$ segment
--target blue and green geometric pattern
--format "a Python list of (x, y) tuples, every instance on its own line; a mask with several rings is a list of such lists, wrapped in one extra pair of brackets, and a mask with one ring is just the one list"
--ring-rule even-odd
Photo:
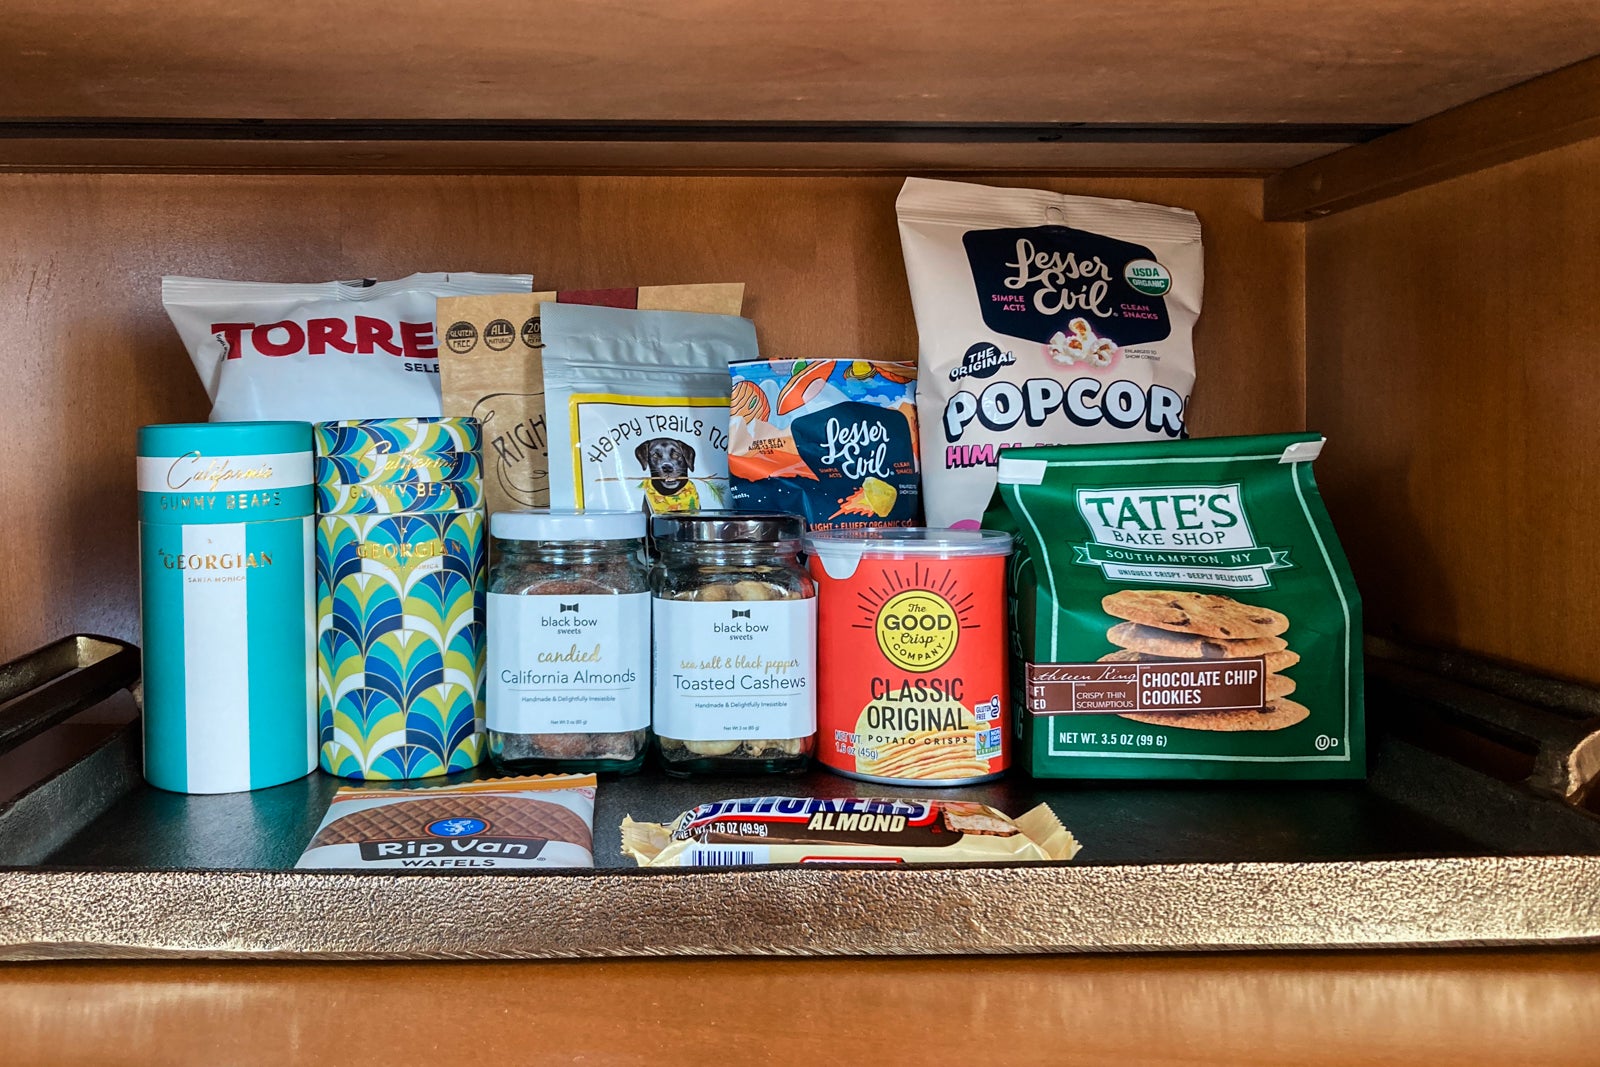
[(483, 722), (487, 557), (482, 510), (394, 515), (323, 515), (317, 525), (319, 720), (321, 767), (332, 775), (365, 780), (398, 780), (430, 777), (470, 769), (479, 763)]

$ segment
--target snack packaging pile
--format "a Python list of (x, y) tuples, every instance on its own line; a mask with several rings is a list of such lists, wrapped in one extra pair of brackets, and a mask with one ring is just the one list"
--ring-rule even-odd
[(1010, 571), (1013, 680), (1020, 716), (1023, 762), (1035, 776), (1087, 778), (1356, 778), (1365, 776), (1360, 602), (1351, 573), (1312, 477), (1312, 464), (1324, 442), (1316, 433), (1147, 443), (1006, 450), (999, 463), (1000, 502), (986, 524), (1014, 531), (1018, 543)]
[(1185, 436), (1185, 410), (1196, 375), (1191, 333), (1201, 308), (1203, 262), (1199, 219), (1187, 210), (1151, 204), (912, 178), (903, 187), (896, 204), (920, 345), (919, 403), (924, 504), (928, 526), (976, 527), (994, 491), (999, 450), (1006, 447), (1094, 442), (1175, 440)]
[(548, 775), (509, 778), (408, 789), (341, 788), (332, 798), (328, 811), (295, 867), (350, 869), (494, 869), (540, 867), (594, 867), (592, 834), (596, 780), (593, 775)]
[(438, 299), (439, 364), (444, 414), (477, 418), (484, 429), (485, 501), (490, 512), (549, 506), (547, 423), (545, 416), (542, 325), (538, 307), (545, 303), (597, 305), (640, 310), (677, 311), (737, 316), (743, 308), (743, 283), (712, 283), (613, 289), (505, 293), (446, 297)]
[(163, 278), (161, 299), (213, 404), (210, 421), (292, 420), (309, 422), (410, 417), (438, 417), (442, 412), (435, 319), (437, 297), (455, 295), (530, 291), (533, 276), (465, 273), (421, 273), (393, 281), (336, 281), (320, 283), (243, 282), (172, 276)]
[(916, 371), (912, 364), (859, 360), (764, 360), (733, 365), (729, 421), (729, 461), (733, 506), (738, 509), (780, 511), (804, 516), (811, 530), (914, 525), (921, 510), (915, 401)]
[[(474, 770), (484, 758), (509, 777), (433, 787), (340, 789), (299, 867), (422, 868), (593, 867), (596, 774), (775, 775), (822, 768), (893, 791), (958, 790), (1020, 771), (1038, 778), (1323, 779), (1365, 775), (1360, 599), (1310, 471), (1324, 441), (1316, 433), (1188, 440), (1186, 426), (1204, 271), (1199, 219), (1178, 207), (909, 178), (896, 206), (919, 343), (918, 359), (762, 358), (740, 283), (533, 293), (530, 274), (419, 274), (392, 282), (247, 283), (166, 277), (162, 299), (213, 402), (212, 425), (147, 429), (139, 458), (147, 553), (145, 621), (153, 783), (190, 792), (275, 785), (308, 765), (313, 694), (325, 773), (395, 783)], [(1047, 804), (1015, 817), (955, 794), (932, 799), (771, 796), (705, 802), (668, 823), (621, 822), (622, 851), (644, 867), (709, 867), (793, 863), (1003, 863), (1071, 860), (1080, 845)], [(287, 623), (243, 648), (228, 610), (271, 583)], [(231, 527), (284, 526), (269, 554), (209, 548)], [(257, 730), (256, 691), (284, 689), (284, 722)], [(281, 678), (261, 666), (306, 660), (314, 617), (316, 661)], [(289, 756), (268, 769), (258, 731)], [(248, 680), (251, 721), (232, 708)]]
[(684, 813), (669, 825), (636, 822), (629, 816), (622, 823), (623, 851), (645, 867), (715, 867), (794, 863), (982, 863), (1071, 860), (1081, 847), (1047, 805), (1040, 805), (1015, 819), (983, 804), (962, 801), (883, 798), (835, 799), (771, 796), (706, 803)]

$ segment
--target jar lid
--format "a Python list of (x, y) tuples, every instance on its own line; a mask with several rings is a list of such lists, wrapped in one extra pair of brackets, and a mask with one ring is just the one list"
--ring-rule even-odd
[(1008, 556), (1012, 546), (1012, 536), (1002, 531), (965, 529), (961, 530), (899, 527), (865, 527), (851, 530), (813, 532), (806, 538), (806, 550), (829, 577), (841, 580), (851, 577), (863, 559), (952, 559)]
[(651, 527), (654, 538), (661, 543), (693, 544), (710, 543), (744, 543), (751, 544), (797, 541), (804, 535), (805, 523), (800, 515), (778, 512), (699, 511), (657, 514), (653, 516)]
[(954, 558), (959, 557), (1008, 555), (1012, 545), (1012, 534), (996, 530), (947, 529), (905, 527), (869, 527), (832, 531), (814, 531), (807, 536), (806, 545), (809, 552), (820, 552), (837, 549), (876, 556)]
[(518, 541), (603, 541), (643, 539), (647, 530), (643, 511), (614, 511), (571, 509), (532, 509), (494, 512), (490, 520), (490, 533), (494, 538)]
[(213, 456), (248, 456), (310, 452), (312, 447), (312, 427), (308, 422), (285, 421), (247, 421), (236, 422), (181, 423), (148, 425), (138, 430), (137, 455), (145, 457), (175, 457), (197, 450)]

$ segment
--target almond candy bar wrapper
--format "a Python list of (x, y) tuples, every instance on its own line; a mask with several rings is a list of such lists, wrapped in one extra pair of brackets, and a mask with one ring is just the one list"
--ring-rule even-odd
[(640, 823), (627, 816), (622, 823), (622, 849), (643, 867), (711, 867), (795, 863), (859, 862), (876, 863), (988, 863), (1071, 860), (1082, 846), (1044, 803), (1015, 819), (979, 803), (921, 799), (762, 797), (706, 803), (682, 814), (670, 825)]
[(332, 797), (329, 810), (295, 868), (368, 869), (467, 869), (492, 870), (535, 867), (593, 867), (592, 831), (596, 777), (590, 773), (502, 778), (441, 786), (403, 789), (342, 788)]

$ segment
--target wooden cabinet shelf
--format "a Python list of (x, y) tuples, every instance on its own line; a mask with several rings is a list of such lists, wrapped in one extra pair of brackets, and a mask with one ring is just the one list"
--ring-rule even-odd
[(158, 303), (162, 273), (284, 280), (399, 275), (418, 269), (530, 270), (550, 288), (743, 280), (764, 352), (906, 356), (916, 347), (892, 207), (900, 177), (924, 172), (1194, 208), (1205, 230), (1206, 281), (1191, 426), (1202, 435), (1316, 428), (1331, 438), (1320, 476), (1365, 590), (1375, 633), (1473, 652), (1564, 677), (1600, 682), (1589, 534), (1599, 516), (1590, 457), (1600, 452), (1600, 322), (1585, 295), (1599, 271), (1600, 6), (1575, 0), (1358, 0), (1338, 5), (1200, 2), (1151, 8), (1103, 0), (976, 7), (947, 0), (779, 5), (690, 0), (675, 5), (406, 1), (375, 9), (180, 0), (160, 5), (26, 0), (0, 9), (0, 352), (10, 385), (0, 403), (16, 454), (0, 470), (11, 564), (0, 570), (0, 658), (76, 630), (135, 635), (132, 450), (138, 424), (204, 418), (205, 397)]

